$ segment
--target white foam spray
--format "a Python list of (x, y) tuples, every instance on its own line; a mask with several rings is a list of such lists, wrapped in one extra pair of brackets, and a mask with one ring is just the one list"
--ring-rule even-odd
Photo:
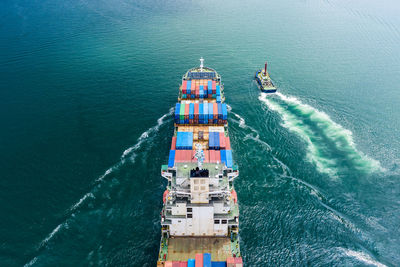
[[(338, 169), (339, 163), (333, 158), (324, 156), (323, 151), (327, 145), (323, 143), (324, 139), (328, 139), (335, 147), (339, 151), (345, 152), (348, 158), (352, 163), (356, 169), (369, 172), (376, 171), (381, 169), (379, 162), (369, 158), (361, 152), (356, 149), (351, 132), (333, 121), (327, 114), (301, 102), (297, 98), (286, 96), (280, 93), (275, 94), (282, 100), (284, 104), (290, 107), (294, 112), (290, 111), (277, 101), (269, 98), (266, 94), (262, 93), (259, 98), (264, 103), (272, 110), (280, 114), (283, 121), (283, 126), (296, 133), (307, 143), (307, 158), (316, 165), (317, 169), (321, 172), (329, 174), (331, 176), (335, 177), (340, 169)], [(305, 122), (305, 118), (318, 128), (318, 132), (315, 131)]]
[(386, 265), (379, 262), (375, 260), (369, 255), (363, 252), (356, 251), (348, 249), (340, 249), (348, 256), (353, 257), (362, 262), (366, 264), (373, 265), (379, 267), (387, 267)]

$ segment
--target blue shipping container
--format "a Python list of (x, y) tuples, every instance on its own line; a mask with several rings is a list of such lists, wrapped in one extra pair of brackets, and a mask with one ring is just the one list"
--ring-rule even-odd
[(203, 105), (203, 103), (200, 103), (199, 106), (199, 122), (200, 120), (203, 121), (204, 120)]
[(189, 110), (189, 119), (194, 119), (194, 104), (192, 103), (190, 103)]
[(219, 132), (212, 133), (214, 134), (214, 145), (216, 150), (219, 150), (220, 148), (220, 142), (219, 138), (220, 140), (219, 136), (220, 138)]
[(189, 90), (190, 90), (191, 86), (191, 81), (187, 81), (187, 85), (186, 89)]
[(170, 150), (168, 163), (168, 167), (171, 167), (171, 169), (174, 165), (175, 155), (175, 150)]
[(222, 113), (222, 104), (220, 103), (218, 103), (217, 107), (218, 105), (218, 119), (222, 119), (223, 118)]
[(187, 132), (182, 132), (182, 149), (186, 150), (187, 149), (188, 137)]
[(195, 267), (195, 259), (189, 259), (188, 261), (188, 265), (186, 266), (191, 267)]
[(212, 81), (208, 81), (208, 94), (211, 95), (212, 95)]
[(222, 104), (222, 112), (223, 118), (221, 119), (226, 120), (227, 120), (227, 108), (226, 104)]
[(216, 97), (216, 101), (217, 103), (221, 103), (221, 98), (218, 94)]
[(182, 136), (183, 132), (177, 132), (176, 148), (177, 150), (181, 150), (182, 148)]
[(190, 150), (192, 149), (193, 145), (193, 132), (188, 132), (187, 135), (187, 149)]
[(209, 103), (208, 106), (209, 121), (211, 119), (213, 119), (213, 103)]
[(211, 262), (211, 266), (214, 267), (227, 267), (227, 266), (226, 262)]
[(178, 123), (179, 123), (180, 115), (180, 103), (177, 103), (175, 109), (175, 122)]
[(211, 254), (209, 253), (204, 253), (203, 256), (203, 267), (211, 267)]
[(209, 132), (209, 149), (211, 150), (215, 149), (213, 148), (214, 146), (214, 136), (212, 132)]
[(225, 163), (226, 165), (226, 150), (221, 150), (220, 154), (221, 156), (221, 162)]
[(220, 85), (217, 85), (216, 88), (216, 94), (217, 96), (220, 95)]
[(200, 98), (204, 98), (204, 86), (202, 85), (200, 85), (199, 92), (199, 96)]
[(230, 150), (226, 150), (226, 164), (228, 168), (232, 168), (233, 162), (232, 155), (232, 151)]
[(204, 103), (204, 123), (207, 124), (208, 124), (208, 103)]

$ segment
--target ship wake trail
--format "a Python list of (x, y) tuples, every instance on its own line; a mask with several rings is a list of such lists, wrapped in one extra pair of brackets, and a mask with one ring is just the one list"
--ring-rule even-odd
[(340, 125), (336, 123), (325, 113), (316, 109), (309, 105), (303, 103), (295, 97), (286, 96), (280, 93), (276, 93), (277, 99), (262, 93), (259, 97), (260, 101), (267, 105), (269, 109), (279, 113), (283, 121), (282, 126), (297, 134), (306, 142), (307, 148), (307, 157), (309, 161), (313, 163), (320, 172), (325, 173), (333, 177), (337, 177), (340, 172), (342, 167), (353, 168), (365, 173), (377, 171), (382, 169), (379, 162), (368, 157), (360, 151), (357, 150), (352, 136), (352, 132), (344, 128)]
[[(97, 185), (102, 182), (105, 178), (118, 169), (127, 162), (134, 163), (137, 155), (136, 152), (147, 141), (152, 138), (152, 134), (158, 132), (161, 126), (167, 122), (166, 118), (173, 114), (174, 108), (171, 108), (168, 113), (165, 114), (157, 120), (157, 124), (145, 131), (141, 135), (137, 140), (136, 144), (124, 150), (118, 162), (109, 168), (100, 176), (96, 179), (94, 184)], [(38, 251), (42, 249), (58, 232), (64, 228), (68, 228), (69, 217), (88, 200), (95, 198), (94, 189), (92, 191), (87, 193), (68, 209), (67, 214), (67, 219), (56, 227), (52, 231), (48, 236), (41, 241), (38, 247)], [(24, 266), (30, 266), (37, 261), (37, 256), (28, 263)]]
[(237, 113), (233, 112), (231, 106), (227, 105), (228, 109), (228, 111), (234, 115), (238, 120), (232, 119), (232, 121), (238, 124), (240, 128), (244, 129), (248, 129), (252, 132), (250, 134), (246, 134), (244, 140), (246, 140), (250, 139), (260, 144), (265, 147), (268, 151), (271, 151), (271, 146), (267, 143), (266, 142), (261, 140), (260, 137), (259, 132), (251, 126), (247, 125), (245, 119)]
[[(231, 120), (239, 125), (240, 128), (244, 129), (248, 129), (252, 132), (250, 133), (245, 135), (244, 139), (243, 140), (245, 141), (250, 139), (261, 145), (268, 152), (272, 152), (272, 149), (270, 145), (266, 142), (261, 139), (258, 131), (252, 127), (246, 124), (246, 122), (244, 118), (240, 115), (232, 111), (232, 107), (229, 105), (227, 105), (228, 111), (234, 115), (238, 120), (232, 119)], [(292, 172), (289, 167), (276, 157), (274, 155), (270, 154), (270, 155), (281, 167), (284, 174), (285, 175), (292, 175)]]
[(365, 252), (352, 251), (354, 250), (340, 248), (346, 256), (352, 257), (356, 259), (360, 262), (365, 263), (365, 264), (380, 267), (386, 267), (387, 265), (381, 263), (373, 259), (370, 255), (363, 253)]

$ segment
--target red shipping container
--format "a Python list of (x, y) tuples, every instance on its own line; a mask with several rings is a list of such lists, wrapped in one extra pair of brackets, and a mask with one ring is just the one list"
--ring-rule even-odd
[(172, 263), (172, 267), (180, 267), (180, 262), (178, 261), (173, 261)]
[(186, 158), (185, 162), (191, 162), (193, 158), (194, 153), (193, 155), (194, 150), (186, 150), (185, 160)]
[(213, 117), (214, 119), (218, 119), (218, 104), (217, 103), (213, 103)]
[(185, 120), (188, 120), (189, 118), (189, 114), (190, 106), (191, 105), (187, 104), (185, 106), (185, 111), (184, 116)]
[(184, 80), (182, 82), (182, 90), (183, 94), (187, 94), (187, 82), (188, 81)]
[(188, 263), (183, 261), (180, 262), (180, 267), (187, 267), (188, 265)]
[(195, 256), (195, 267), (203, 267), (203, 254), (197, 253)]
[(172, 262), (173, 261), (166, 261), (164, 265), (166, 267), (173, 267)]
[(212, 94), (216, 94), (216, 82), (214, 81), (212, 81)]
[(226, 150), (231, 150), (230, 138), (228, 137), (226, 137), (225, 140), (226, 146)]
[(191, 150), (191, 162), (197, 162), (197, 158), (194, 157), (196, 152), (195, 150)]
[(200, 104), (196, 103), (194, 105), (194, 119), (197, 120), (199, 119), (199, 105)]
[(196, 83), (195, 88), (197, 90), (199, 90), (200, 86), (200, 84)]
[(222, 119), (218, 119), (218, 124), (222, 125), (223, 124), (223, 120)]
[(213, 151), (214, 150), (208, 150), (209, 154), (209, 161), (210, 163), (214, 163), (214, 159), (215, 157)]
[(193, 118), (192, 120), (191, 118), (189, 121), (189, 124), (193, 124), (194, 122)]
[(199, 92), (199, 88), (196, 88), (195, 92), (196, 98), (199, 98), (200, 97)]
[(219, 135), (220, 139), (219, 137), (220, 148), (221, 150), (225, 150), (226, 146), (225, 137), (224, 133), (220, 132), (222, 133), (219, 133), (220, 137)]
[(175, 162), (183, 162), (184, 156), (184, 150), (176, 150), (175, 153)]
[(217, 150), (215, 152), (215, 161), (221, 163), (221, 157), (220, 152), (221, 151)]
[(198, 124), (199, 123), (199, 119), (194, 119), (194, 124)]
[(195, 82), (193, 79), (191, 82), (191, 94), (194, 94), (192, 92), (194, 91), (196, 87)]
[(172, 137), (171, 150), (176, 150), (176, 136), (174, 136)]
[[(235, 264), (242, 263), (243, 263), (242, 258), (240, 257), (236, 257), (235, 260)], [(236, 192), (235, 191), (235, 193), (236, 193)]]
[(209, 151), (208, 150), (204, 150), (204, 163), (209, 163), (210, 162), (209, 159), (210, 161), (209, 157), (210, 159), (209, 155)]
[(235, 267), (235, 258), (231, 257), (228, 257), (226, 263), (227, 261), (227, 267)]

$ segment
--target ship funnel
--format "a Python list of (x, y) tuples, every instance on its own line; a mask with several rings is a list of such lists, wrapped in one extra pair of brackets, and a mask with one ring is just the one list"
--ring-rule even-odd
[(267, 72), (267, 62), (265, 62), (265, 75)]
[(204, 60), (202, 56), (200, 59), (200, 68), (202, 72), (203, 70), (204, 64)]

